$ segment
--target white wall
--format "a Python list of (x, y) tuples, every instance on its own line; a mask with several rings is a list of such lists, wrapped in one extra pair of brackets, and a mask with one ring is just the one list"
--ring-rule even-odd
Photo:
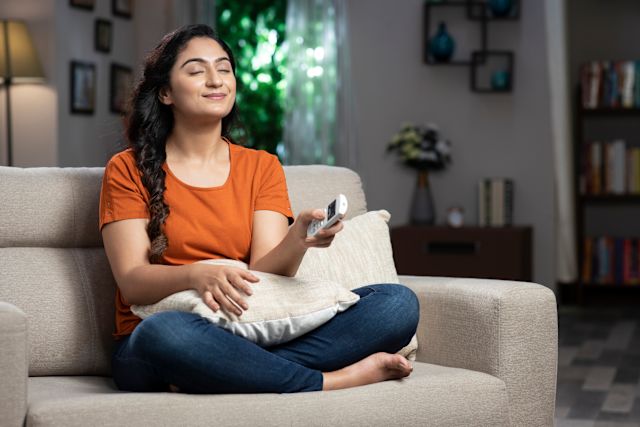
[(458, 205), (464, 206), (467, 224), (477, 224), (476, 184), (479, 179), (492, 176), (505, 176), (515, 180), (515, 223), (532, 225), (534, 229), (534, 280), (554, 289), (554, 197), (552, 149), (550, 138), (549, 96), (543, 1), (523, 0), (521, 19), (516, 22), (491, 23), (489, 45), (495, 49), (512, 49), (516, 53), (515, 76), (515, 91), (509, 95), (500, 94), (482, 95), (471, 92), (469, 86), (469, 70), (465, 67), (428, 66), (422, 63), (422, 22), (423, 0), (407, 0), (392, 3), (387, 0), (349, 1), (352, 65), (355, 82), (359, 161), (369, 209), (387, 209), (392, 213), (391, 226), (408, 223), (410, 201), (415, 182), (415, 172), (399, 164), (396, 158), (385, 154), (386, 143), (404, 121), (420, 123), (435, 122), (453, 145), (453, 162), (449, 169), (431, 176), (439, 224), (443, 222), (447, 206)]
[[(45, 79), (44, 84), (18, 84), (11, 87), (12, 139), (14, 165), (23, 167), (40, 166), (53, 166), (57, 165), (56, 138), (55, 130), (57, 118), (56, 67), (56, 49), (54, 37), (55, 27), (52, 19), (54, 6), (52, 0), (1, 0), (0, 5), (0, 17), (4, 19), (19, 19), (26, 22), (43, 68)], [(6, 150), (6, 125), (5, 88), (0, 86), (0, 164), (7, 165)]]

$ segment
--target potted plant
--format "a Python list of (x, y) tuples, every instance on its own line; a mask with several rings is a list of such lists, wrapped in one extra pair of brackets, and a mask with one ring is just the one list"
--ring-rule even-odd
[(417, 185), (414, 192), (411, 209), (411, 222), (415, 224), (431, 225), (435, 223), (435, 209), (428, 179), (428, 171), (444, 170), (451, 161), (451, 142), (441, 137), (438, 127), (434, 124), (428, 124), (424, 126), (415, 125), (411, 123), (405, 123), (399, 132), (394, 135), (387, 145), (387, 152), (395, 151), (403, 163), (417, 170), (418, 174)]

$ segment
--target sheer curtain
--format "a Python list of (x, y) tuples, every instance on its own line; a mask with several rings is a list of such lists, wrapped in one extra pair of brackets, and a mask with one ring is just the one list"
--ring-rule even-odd
[(577, 256), (575, 242), (575, 235), (573, 173), (571, 143), (572, 138), (570, 126), (571, 121), (570, 106), (570, 90), (568, 80), (567, 36), (566, 13), (566, 0), (547, 0), (545, 5), (547, 29), (547, 42), (549, 71), (551, 110), (550, 108), (555, 168), (555, 185), (556, 219), (555, 223), (556, 237), (556, 279), (560, 282), (572, 282), (577, 279)]
[(347, 144), (355, 139), (354, 132), (345, 123), (352, 124), (353, 108), (350, 80), (346, 5), (346, 0), (288, 0), (286, 25), (288, 57), (287, 76), (287, 94), (285, 102), (284, 149), (281, 154), (286, 164), (339, 164), (352, 167), (356, 165), (356, 155), (355, 144)]

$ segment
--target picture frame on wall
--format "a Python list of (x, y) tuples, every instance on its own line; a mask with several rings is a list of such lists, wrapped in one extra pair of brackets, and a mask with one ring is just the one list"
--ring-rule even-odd
[(93, 10), (95, 6), (95, 0), (70, 0), (69, 3), (71, 7), (78, 8), (88, 10)]
[(70, 68), (70, 110), (72, 114), (83, 114), (92, 115), (95, 111), (96, 85), (96, 68), (94, 63), (78, 61), (71, 61)]
[(120, 64), (113, 63), (111, 65), (110, 88), (110, 111), (117, 114), (121, 114), (125, 113), (128, 100), (130, 96), (133, 84), (133, 74), (131, 68)]
[(118, 16), (124, 18), (130, 19), (132, 17), (133, 9), (133, 0), (112, 0), (112, 12), (114, 16)]
[(94, 36), (94, 42), (96, 51), (105, 53), (109, 53), (111, 50), (113, 35), (112, 22), (104, 19), (96, 19), (95, 23)]

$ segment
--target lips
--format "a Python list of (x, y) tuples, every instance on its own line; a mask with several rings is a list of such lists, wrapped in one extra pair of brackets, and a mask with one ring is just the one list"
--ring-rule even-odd
[(225, 98), (226, 96), (226, 94), (222, 93), (214, 93), (205, 95), (203, 96), (206, 97), (206, 98), (214, 100), (221, 100)]

